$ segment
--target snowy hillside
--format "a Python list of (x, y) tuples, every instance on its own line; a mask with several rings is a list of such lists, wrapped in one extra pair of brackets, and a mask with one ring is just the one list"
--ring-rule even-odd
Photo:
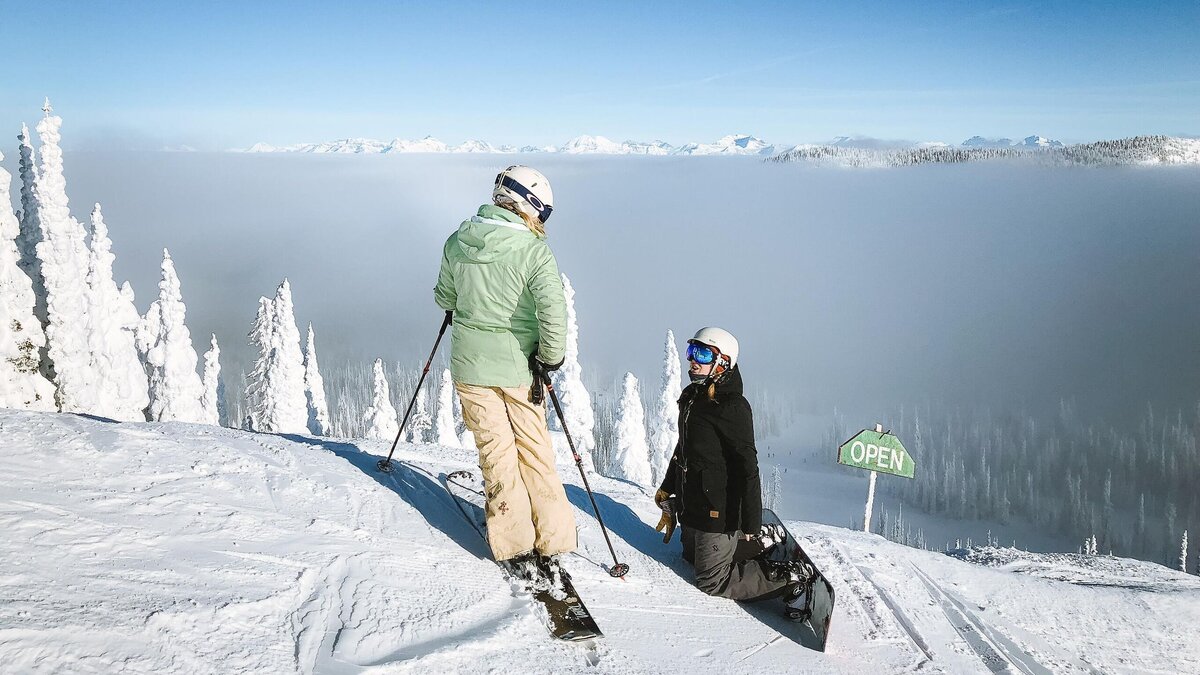
[(836, 587), (839, 599), (828, 653), (817, 653), (780, 634), (790, 628), (773, 606), (744, 606), (696, 592), (675, 543), (666, 547), (652, 527), (659, 513), (644, 489), (596, 476), (592, 482), (620, 559), (633, 567), (626, 581), (611, 579), (601, 567), (609, 558), (573, 466), (560, 464), (581, 530), (581, 550), (566, 562), (606, 637), (592, 646), (551, 642), (527, 599), (506, 585), (482, 541), (460, 516), (438, 481), (442, 473), (474, 467), (473, 451), (429, 445), (401, 445), (398, 471), (386, 477), (373, 468), (387, 444), (252, 433), (184, 423), (114, 423), (87, 416), (0, 410), (0, 455), (6, 471), (0, 490), (0, 656), (7, 672), (476, 672), (673, 672), (698, 666), (709, 672), (1027, 672), (1200, 672), (1200, 644), (1190, 632), (1200, 617), (1200, 579), (1137, 561), (992, 549), (960, 552), (963, 559), (898, 546), (873, 535), (796, 522), (790, 524)]

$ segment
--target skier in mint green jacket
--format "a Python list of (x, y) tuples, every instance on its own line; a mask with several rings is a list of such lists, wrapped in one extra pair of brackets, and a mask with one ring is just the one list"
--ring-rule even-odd
[(510, 166), (496, 177), (492, 204), (485, 204), (446, 241), (434, 296), (439, 307), (452, 312), (451, 373), (462, 404), (464, 421), (475, 437), (485, 487), (488, 540), (495, 558), (524, 576), (559, 572), (558, 555), (576, 549), (575, 519), (558, 474), (543, 404), (530, 402), (534, 371), (550, 372), (560, 367), (565, 357), (566, 309), (563, 287), (556, 261), (545, 239), (544, 225), (552, 210), (553, 192), (543, 174), (526, 166)]

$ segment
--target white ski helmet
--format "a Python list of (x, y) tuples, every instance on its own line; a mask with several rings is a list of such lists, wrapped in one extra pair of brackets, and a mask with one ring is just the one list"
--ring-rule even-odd
[(717, 349), (720, 353), (729, 358), (730, 368), (736, 366), (739, 350), (739, 342), (732, 334), (725, 330), (717, 327), (703, 327), (687, 343), (700, 343)]
[(519, 211), (543, 224), (549, 219), (553, 206), (553, 193), (547, 178), (537, 170), (523, 165), (512, 165), (501, 172), (496, 176), (493, 192), (493, 201), (497, 203), (512, 203)]

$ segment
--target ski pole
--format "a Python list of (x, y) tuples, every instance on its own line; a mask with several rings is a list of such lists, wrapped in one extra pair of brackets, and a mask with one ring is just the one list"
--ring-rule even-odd
[(452, 321), (453, 312), (448, 310), (442, 323), (435, 343), (423, 370), (396, 437), (392, 445), (387, 459), (377, 462), (377, 469), (382, 472), (388, 473), (393, 472), (392, 457), (402, 435), (422, 386), (431, 366), (432, 362), (445, 331)]
[(610, 553), (614, 561), (614, 566), (608, 571), (611, 576), (619, 578), (623, 577), (629, 572), (629, 565), (619, 562), (605, 526), (602, 519), (582, 465), (582, 459), (577, 450), (568, 429), (562, 409), (554, 387), (547, 373), (541, 373), (548, 391), (552, 402), (575, 461)]

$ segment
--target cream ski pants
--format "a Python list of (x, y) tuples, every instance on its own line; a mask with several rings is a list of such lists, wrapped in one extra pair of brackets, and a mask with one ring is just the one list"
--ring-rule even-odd
[(488, 540), (496, 561), (505, 560), (532, 550), (548, 555), (570, 552), (576, 548), (576, 526), (572, 510), (555, 467), (555, 456), (545, 418), (545, 408), (528, 402), (529, 387), (501, 388), (454, 383), (462, 404), (464, 422), (475, 438), (485, 485)]

